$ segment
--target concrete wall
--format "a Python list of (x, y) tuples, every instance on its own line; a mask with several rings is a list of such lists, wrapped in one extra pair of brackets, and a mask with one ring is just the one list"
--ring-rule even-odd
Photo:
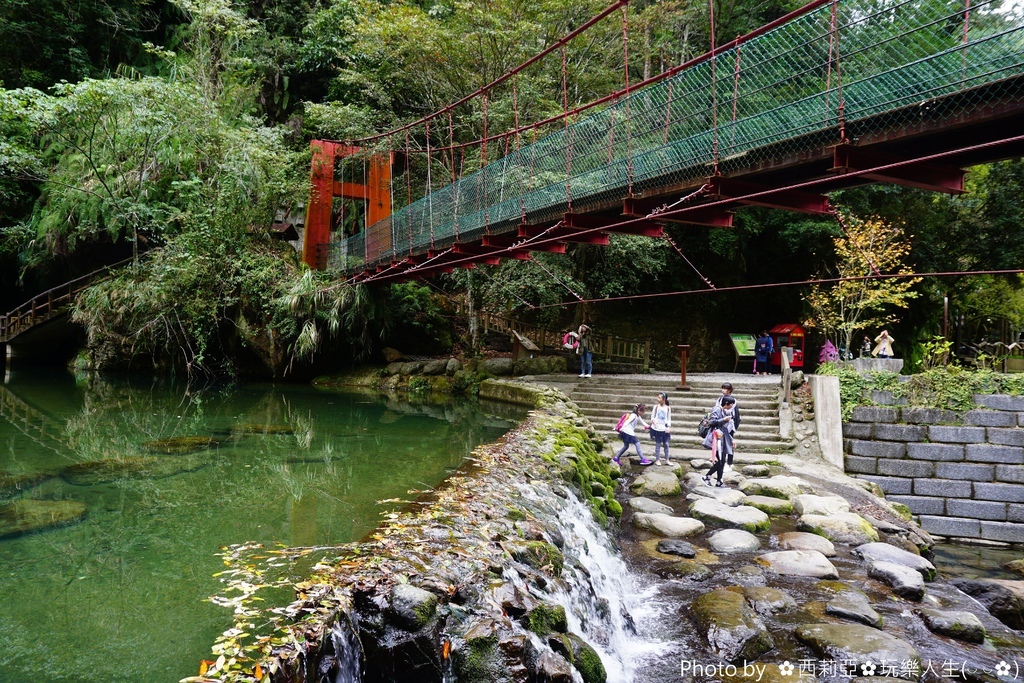
[(842, 425), (839, 377), (820, 375), (809, 375), (807, 379), (809, 383), (814, 401), (815, 426), (822, 458), (840, 469), (844, 469)]
[(939, 536), (1024, 543), (1024, 397), (993, 395), (975, 397), (978, 408), (961, 415), (951, 411), (906, 407), (857, 407), (851, 420), (843, 424), (845, 472), (875, 482), (885, 491), (887, 499), (907, 505), (925, 530)]

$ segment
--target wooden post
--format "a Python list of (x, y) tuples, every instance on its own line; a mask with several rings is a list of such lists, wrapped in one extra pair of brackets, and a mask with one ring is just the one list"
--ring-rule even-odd
[(676, 345), (680, 352), (681, 374), (681, 380), (679, 386), (676, 387), (677, 390), (690, 391), (691, 387), (687, 386), (686, 379), (687, 363), (690, 349), (690, 345)]
[[(650, 342), (649, 340), (644, 343), (644, 359), (643, 368), (645, 372), (648, 372), (650, 368)], [(685, 383), (685, 377), (684, 379), (684, 385)]]

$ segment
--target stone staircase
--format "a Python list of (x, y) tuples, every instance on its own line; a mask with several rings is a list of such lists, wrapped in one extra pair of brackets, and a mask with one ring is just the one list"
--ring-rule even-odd
[[(687, 379), (692, 391), (677, 391), (678, 375), (653, 375), (597, 376), (588, 379), (576, 377), (559, 386), (579, 407), (606, 439), (619, 443), (614, 427), (623, 412), (630, 410), (635, 403), (642, 402), (650, 406), (656, 403), (657, 392), (666, 391), (672, 410), (672, 448), (699, 448), (702, 440), (697, 433), (697, 426), (706, 413), (711, 410), (720, 394), (721, 383), (728, 381), (732, 383), (741, 414), (741, 425), (737, 435), (737, 453), (789, 451), (794, 445), (780, 436), (778, 393), (779, 376), (761, 377), (730, 374), (706, 374)], [(644, 438), (645, 452), (650, 452), (651, 441)]]

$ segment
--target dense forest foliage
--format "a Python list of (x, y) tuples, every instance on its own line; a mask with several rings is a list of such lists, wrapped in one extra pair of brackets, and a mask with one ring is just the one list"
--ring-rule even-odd
[[(603, 332), (657, 340), (656, 362), (671, 367), (675, 342), (693, 343), (700, 367), (716, 367), (722, 360), (726, 333), (809, 318), (799, 288), (673, 298), (639, 305), (607, 304), (532, 310), (537, 304), (701, 288), (701, 278), (667, 243), (619, 236), (606, 248), (577, 245), (569, 253), (452, 274), (427, 285), (353, 288), (301, 267), (292, 248), (267, 236), (275, 211), (305, 202), (311, 137), (346, 138), (386, 130), (457, 100), (556, 41), (607, 6), (595, 0), (491, 1), (263, 0), (103, 0), (0, 0), (0, 308), (8, 309), (35, 292), (101, 265), (131, 258), (133, 264), (81, 296), (74, 316), (88, 329), (93, 363), (100, 367), (154, 367), (213, 373), (288, 372), (331, 349), (330, 358), (366, 357), (398, 338), (413, 352), (441, 352), (453, 342), (438, 301), (467, 294), (487, 308), (559, 326), (589, 319)], [(883, 185), (844, 191), (834, 198), (851, 212), (901, 226), (912, 242), (907, 264), (918, 272), (1013, 268), (1024, 262), (1024, 162), (1011, 160), (972, 170), (967, 195), (954, 198)], [(836, 271), (836, 221), (753, 208), (739, 211), (733, 231), (672, 227), (668, 233), (701, 274), (719, 286), (799, 280)], [(567, 46), (564, 61), (544, 60), (489, 96), (490, 131), (510, 129), (515, 119), (538, 120), (623, 87), (622, 23), (616, 14)], [(940, 330), (943, 295), (963, 320), (1002, 317), (1018, 332), (1024, 325), (1024, 284), (1019, 277), (966, 277), (921, 280), (914, 288), (920, 295), (895, 327), (905, 353)], [(706, 51), (711, 43), (707, 5), (646, 0), (629, 4), (628, 74), (634, 83)], [(742, 34), (799, 6), (791, 0), (716, 0), (714, 10), (718, 37)], [(476, 139), (485, 125), (478, 106), (468, 104), (454, 112), (453, 138)]]

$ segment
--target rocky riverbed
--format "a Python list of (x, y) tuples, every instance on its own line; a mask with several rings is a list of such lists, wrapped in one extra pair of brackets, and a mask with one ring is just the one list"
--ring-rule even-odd
[[(703, 451), (689, 451), (672, 467), (611, 466), (591, 425), (561, 393), (513, 383), (488, 382), (480, 393), (537, 406), (525, 423), (497, 443), (476, 450), (471, 465), (428, 498), (388, 520), (370, 539), (344, 548), (316, 566), (293, 605), (277, 612), (292, 621), (283, 627), (288, 636), (270, 638), (257, 661), (277, 681), (608, 681), (749, 680), (779, 682), (809, 675), (824, 680), (883, 677), (927, 681), (954, 678), (973, 681), (1011, 681), (1024, 660), (1024, 582), (945, 580), (927, 558), (933, 541), (865, 482), (849, 479), (825, 463), (781, 455), (739, 456), (727, 489), (706, 487), (700, 476), (708, 464)], [(213, 668), (203, 680), (247, 680)]]

